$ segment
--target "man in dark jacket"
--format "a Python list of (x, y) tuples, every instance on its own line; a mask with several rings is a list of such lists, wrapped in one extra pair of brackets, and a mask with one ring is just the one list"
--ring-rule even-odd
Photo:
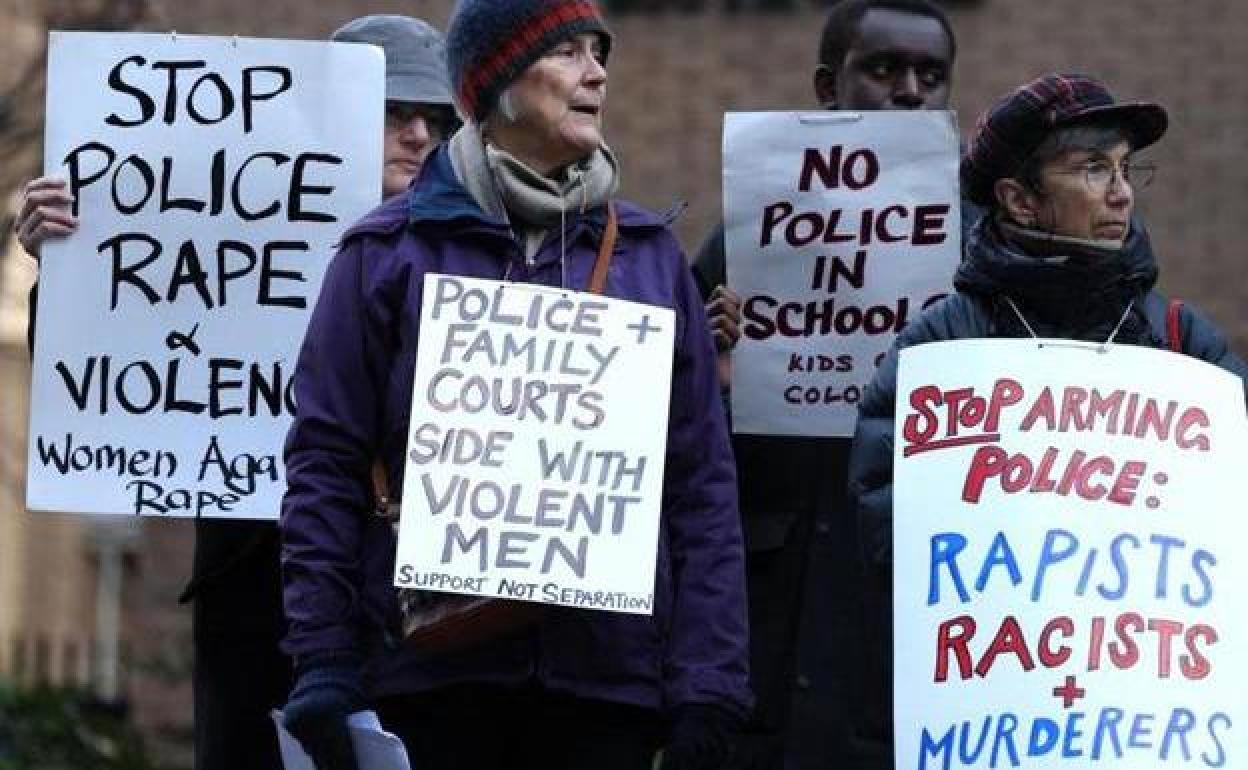
[[(860, 634), (859, 573), (854, 521), (845, 500), (849, 439), (735, 436), (750, 604), (752, 682), (758, 701), (755, 715), (737, 750), (739, 767), (776, 768), (783, 766), (787, 732), (791, 767), (823, 768), (853, 761), (878, 767), (887, 713), (883, 694), (858, 686), (864, 654), (872, 670), (888, 664), (883, 639)], [(816, 101), (827, 110), (947, 109), (957, 44), (945, 13), (925, 0), (844, 0), (830, 11), (823, 30), (813, 82)], [(729, 388), (727, 355), (739, 337), (737, 296), (726, 287), (723, 224), (708, 236), (694, 264), (721, 357), (721, 385)]]
[(1146, 236), (1131, 219), (1135, 190), (1145, 184), (1152, 168), (1133, 159), (1130, 154), (1156, 141), (1166, 129), (1166, 113), (1156, 104), (1117, 104), (1101, 83), (1079, 75), (1049, 75), (1022, 87), (992, 108), (980, 122), (961, 166), (963, 193), (988, 210), (969, 235), (955, 280), (956, 293), (931, 308), (900, 334), (863, 398), (850, 466), (850, 494), (859, 516), (869, 578), (885, 590), (876, 607), (878, 625), (891, 628), (893, 438), (898, 350), (933, 341), (975, 338), (1041, 336), (1175, 350), (1222, 367), (1245, 379), (1248, 368), (1229, 348), (1220, 331), (1190, 306), (1171, 305), (1153, 288), (1159, 272)]
[[(281, 599), (278, 529), (273, 522), (197, 518), (192, 577), (180, 600), (192, 603), (195, 760), (197, 770), (274, 770), (282, 766), (269, 711), (284, 704), (293, 683), (291, 661), (279, 649), (286, 628)], [(426, 22), (408, 17), (375, 15), (355, 19), (336, 31), (330, 40), (377, 45), (383, 49), (386, 63), (386, 114), (382, 176), (383, 197), (392, 197), (404, 191), (416, 176), (426, 156), (457, 124), (446, 75), (443, 37)], [(44, 239), (69, 235), (78, 226), (69, 209), (70, 199), (63, 179), (44, 177), (27, 184), (15, 229), (20, 241), (29, 253), (37, 257)], [(32, 288), (28, 336), (33, 349), (36, 291)]]

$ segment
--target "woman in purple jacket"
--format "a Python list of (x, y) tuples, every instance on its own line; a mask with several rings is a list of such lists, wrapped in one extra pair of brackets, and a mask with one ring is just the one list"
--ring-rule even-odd
[(423, 653), (394, 642), (398, 611), (394, 586), (395, 537), (390, 524), (371, 514), (370, 464), (381, 457), (393, 489), (401, 488), (424, 278), (429, 271), (586, 290), (607, 223), (607, 202), (619, 184), (617, 161), (600, 136), (611, 37), (593, 0), (461, 0), (448, 35), (448, 64), (465, 127), (427, 161), (417, 184), (351, 228), (329, 270), (300, 356), (296, 389), (298, 413), (287, 443), (288, 488), (281, 520), (289, 651), (299, 679), (286, 711), (286, 723), (322, 769), (354, 766), (344, 725), (347, 714), (371, 706), (406, 743), (414, 767), (648, 768), (661, 746), (666, 769), (717, 767), (727, 748), (726, 736), (749, 710), (742, 556), (733, 467), (715, 376), (715, 359), (698, 293), (677, 242), (662, 219), (630, 204), (616, 203), (618, 235), (603, 293), (674, 310), (677, 322), (653, 616), (550, 607), (524, 629), (455, 652)]

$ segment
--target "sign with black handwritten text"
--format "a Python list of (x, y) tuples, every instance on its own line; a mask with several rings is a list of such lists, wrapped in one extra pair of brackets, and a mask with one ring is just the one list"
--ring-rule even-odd
[(728, 285), (742, 297), (742, 336), (732, 355), (733, 431), (748, 434), (852, 436), (857, 405), (881, 358), (899, 332), (948, 291), (961, 253), (957, 128), (952, 113), (936, 111), (825, 112), (763, 112), (726, 114), (723, 140), (725, 241)]
[(640, 614), (651, 614), (668, 419), (675, 316), (670, 309), (549, 287), (431, 274), (425, 278), (419, 350), (414, 384), (395, 577), (395, 586)]
[(294, 406), (290, 387), (299, 346), (324, 270), (344, 229), (380, 202), (384, 64), (380, 49), (352, 44), (178, 35), (52, 32), (49, 40), (45, 173), (66, 178), (81, 225), (73, 236), (43, 245), (29, 438), (27, 506), (34, 510), (189, 517), (276, 518), (284, 488), (281, 448)]
[(1123, 345), (1108, 349), (1068, 341), (974, 340), (924, 345), (902, 350), (898, 378), (893, 499), (895, 734), (898, 769), (1248, 767), (1243, 751), (1248, 704), (1243, 685), (1248, 671), (1248, 619), (1242, 600), (1248, 561), (1235, 553), (1245, 536), (1242, 494), (1237, 484), (1248, 452), (1248, 430), (1241, 382), (1221, 369), (1179, 354)]

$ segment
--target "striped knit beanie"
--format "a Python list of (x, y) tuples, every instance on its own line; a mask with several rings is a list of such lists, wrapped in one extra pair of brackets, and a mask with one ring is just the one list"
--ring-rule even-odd
[(493, 111), (502, 92), (532, 64), (558, 43), (588, 32), (598, 33), (601, 38), (604, 58), (609, 51), (611, 37), (595, 0), (459, 0), (447, 36), (447, 57), (453, 92), (460, 108), (467, 117), (479, 124)]
[(993, 190), (996, 180), (1014, 176), (1032, 154), (1056, 128), (1079, 123), (1102, 122), (1120, 126), (1134, 151), (1152, 144), (1164, 134), (1167, 126), (1167, 113), (1161, 106), (1145, 102), (1118, 103), (1103, 83), (1091, 77), (1075, 74), (1050, 74), (1027, 83), (1003, 98), (981, 116), (976, 125), (960, 170), (963, 195), (976, 204), (991, 206), (996, 202)]

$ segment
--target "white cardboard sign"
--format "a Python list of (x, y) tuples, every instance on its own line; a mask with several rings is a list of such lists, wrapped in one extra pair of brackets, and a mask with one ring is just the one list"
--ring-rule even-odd
[(732, 389), (733, 430), (737, 433), (850, 437), (854, 431), (857, 404), (881, 357), (901, 329), (920, 315), (924, 307), (947, 292), (961, 252), (957, 130), (950, 112), (824, 112), (814, 113), (774, 112), (726, 114), (723, 140), (725, 241), (728, 285), (743, 297), (743, 335), (733, 354)]
[(399, 587), (539, 602), (639, 614), (651, 614), (668, 419), (675, 318), (670, 309), (549, 287), (431, 274), (426, 276), (405, 471), (395, 581)]
[(281, 449), (293, 409), (291, 385), (298, 349), (324, 270), (344, 229), (379, 202), (384, 64), (380, 49), (355, 44), (178, 35), (52, 32), (49, 44), (45, 173), (67, 178), (81, 224), (74, 236), (43, 245), (29, 440), (27, 502), (30, 509), (96, 513), (275, 519), (284, 487)]
[(972, 340), (918, 346), (901, 352), (897, 399), (894, 493), (895, 736), (897, 768), (1087, 768), (1248, 767), (1244, 751), (1248, 706), (1243, 684), (1248, 673), (1248, 617), (1242, 600), (1248, 562), (1237, 552), (1246, 532), (1239, 484), (1248, 450), (1248, 430), (1241, 381), (1219, 368), (1173, 353), (1123, 345), (1108, 350), (1069, 341)]

